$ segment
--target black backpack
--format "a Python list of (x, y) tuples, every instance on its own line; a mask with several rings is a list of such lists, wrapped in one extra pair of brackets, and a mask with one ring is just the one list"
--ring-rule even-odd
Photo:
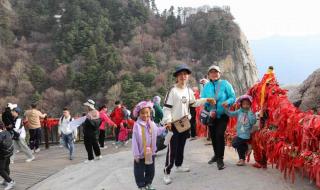
[[(63, 118), (64, 120), (64, 115), (62, 115), (59, 120), (60, 120), (60, 123), (62, 123)], [(69, 120), (71, 122), (73, 119), (71, 116)]]
[(6, 158), (10, 157), (13, 153), (14, 147), (12, 138), (11, 134), (7, 131), (4, 131), (0, 132), (0, 158)]

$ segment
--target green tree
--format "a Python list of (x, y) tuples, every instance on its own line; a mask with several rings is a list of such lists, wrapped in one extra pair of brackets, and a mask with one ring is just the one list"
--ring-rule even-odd
[(153, 55), (151, 54), (153, 53), (147, 52), (144, 54), (144, 60), (145, 66), (156, 66), (156, 61)]
[(35, 88), (36, 89), (40, 92), (41, 92), (46, 89), (49, 85), (47, 81), (46, 74), (45, 70), (41, 67), (38, 65), (34, 65), (31, 67), (31, 71), (29, 75), (30, 79), (30, 80)]

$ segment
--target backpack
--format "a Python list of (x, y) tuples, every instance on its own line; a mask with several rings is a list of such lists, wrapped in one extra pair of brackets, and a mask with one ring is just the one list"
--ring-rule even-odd
[[(60, 120), (60, 123), (62, 123), (63, 118), (64, 120), (64, 116), (65, 115), (61, 116), (59, 120)], [(74, 118), (70, 117), (69, 121), (70, 123), (73, 119)]]
[(0, 158), (6, 158), (10, 157), (13, 153), (14, 148), (13, 141), (11, 135), (8, 131), (4, 131), (0, 132)]

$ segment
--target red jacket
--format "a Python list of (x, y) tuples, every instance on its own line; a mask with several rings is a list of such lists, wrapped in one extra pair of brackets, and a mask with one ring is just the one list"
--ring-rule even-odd
[(101, 124), (100, 125), (99, 130), (105, 130), (105, 125), (108, 124), (110, 126), (114, 126), (116, 125), (108, 116), (105, 111), (101, 110), (100, 113)]
[(113, 122), (118, 126), (119, 126), (124, 118), (123, 110), (122, 109), (124, 108), (120, 107), (116, 107), (112, 112), (110, 116)]

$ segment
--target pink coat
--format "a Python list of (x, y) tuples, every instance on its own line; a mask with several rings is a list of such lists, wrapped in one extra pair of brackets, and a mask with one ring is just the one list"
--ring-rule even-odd
[(122, 142), (127, 140), (128, 138), (128, 129), (126, 128), (122, 125), (120, 128), (120, 132), (118, 137), (119, 141), (123, 141)]
[(114, 126), (116, 125), (108, 116), (105, 111), (101, 110), (100, 112), (100, 116), (101, 120), (102, 121), (100, 125), (99, 130), (105, 130), (105, 125), (108, 124), (110, 126)]

